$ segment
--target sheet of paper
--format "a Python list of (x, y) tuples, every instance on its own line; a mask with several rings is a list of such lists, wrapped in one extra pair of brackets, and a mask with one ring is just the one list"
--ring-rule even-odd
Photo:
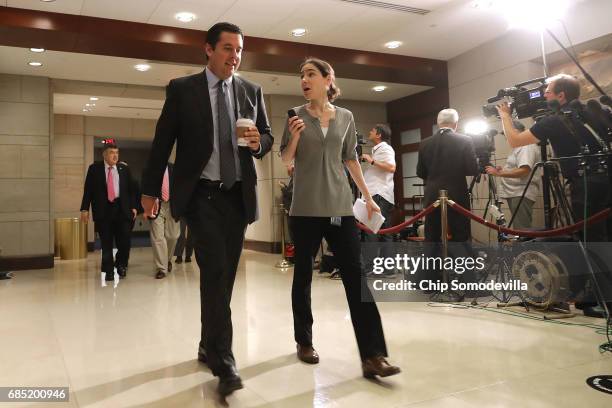
[(365, 200), (360, 198), (355, 201), (353, 208), (354, 215), (357, 220), (366, 226), (376, 234), (386, 219), (380, 213), (376, 212), (372, 213), (372, 217), (368, 221), (368, 216), (366, 204)]

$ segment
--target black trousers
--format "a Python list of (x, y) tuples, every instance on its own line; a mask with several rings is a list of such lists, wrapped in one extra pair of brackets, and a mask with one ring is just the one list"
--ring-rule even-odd
[[(110, 205), (109, 213), (104, 221), (95, 222), (95, 229), (98, 233), (101, 241), (102, 253), (101, 271), (112, 274), (114, 273), (114, 267), (127, 267), (128, 265), (131, 243), (132, 220), (126, 217), (121, 211), (119, 199), (118, 199)], [(115, 259), (113, 259), (113, 249), (116, 244), (117, 252)]]
[[(573, 214), (576, 222), (584, 219), (585, 209), (587, 218), (610, 206), (611, 190), (610, 181), (607, 175), (595, 174), (587, 177), (586, 186), (583, 178), (575, 178), (570, 184), (570, 195)], [(604, 299), (597, 299), (601, 302), (605, 300), (612, 308), (612, 271), (610, 265), (612, 265), (612, 255), (599, 244), (595, 246), (596, 250), (589, 249), (589, 243), (602, 242), (610, 242), (610, 238), (608, 228), (611, 217), (586, 227), (587, 249), (596, 275), (595, 277)], [(584, 242), (584, 230), (580, 230), (578, 238)], [(596, 302), (580, 302), (585, 306), (593, 306)], [(585, 277), (592, 280), (592, 277), (585, 273)], [(581, 279), (578, 286), (583, 286)], [(586, 191), (586, 203), (585, 200), (585, 189)]]
[(178, 257), (182, 257), (185, 252), (185, 258), (191, 258), (193, 251), (193, 242), (191, 231), (188, 231), (186, 220), (182, 219), (180, 221), (180, 235), (175, 248), (174, 256)]
[[(576, 222), (584, 219), (584, 213), (586, 208), (587, 218), (602, 210), (607, 209), (610, 205), (610, 182), (607, 175), (589, 175), (586, 184), (586, 204), (585, 201), (585, 184), (583, 178), (576, 178), (570, 184), (570, 193), (572, 209)], [(587, 226), (587, 242), (606, 242), (609, 240), (608, 233), (608, 219), (603, 221), (593, 224)], [(584, 240), (584, 230), (581, 230), (579, 239)]]
[[(323, 236), (333, 248), (335, 256), (339, 264), (340, 273), (349, 307), (361, 359), (376, 356), (387, 356), (387, 352), (381, 320), (376, 304), (373, 300), (362, 272), (360, 244), (360, 236), (353, 216), (342, 217), (341, 226), (332, 226), (329, 217), (300, 217), (296, 216), (291, 218), (295, 241), (295, 263), (292, 290), (292, 302), (295, 340), (298, 344), (306, 346), (312, 345), (312, 331), (313, 319), (311, 305), (311, 288), (313, 268), (312, 263), (312, 248), (320, 242)], [(362, 291), (365, 296), (362, 302)]]
[[(391, 248), (386, 245), (381, 248), (376, 248), (372, 247), (364, 251), (364, 256), (365, 272), (371, 272), (373, 267), (373, 259), (378, 256), (382, 256), (386, 257), (393, 256)], [(381, 214), (386, 218), (381, 227), (383, 229), (391, 227), (391, 217), (393, 208), (393, 204), (389, 202), (380, 195), (377, 194), (372, 197), (374, 202), (380, 207)], [(362, 240), (367, 243), (385, 243), (392, 242), (393, 238), (391, 234), (377, 234), (362, 232)]]
[(228, 191), (221, 190), (217, 187), (211, 187), (200, 181), (185, 214), (189, 230), (192, 234), (196, 260), (200, 270), (201, 330), (200, 349), (206, 353), (209, 367), (215, 376), (224, 376), (230, 374), (235, 368), (235, 361), (232, 350), (232, 339), (233, 333), (230, 304), (238, 264), (242, 249), (245, 231), (247, 225), (240, 183), (238, 182)]
[[(457, 242), (465, 242), (470, 240), (471, 230), (470, 220), (449, 207), (447, 212), (448, 216), (448, 228), (451, 235), (450, 241)], [(441, 222), (440, 209), (436, 208), (433, 212), (426, 216), (425, 229), (424, 228), (425, 237), (425, 241), (430, 242), (441, 242)], [(469, 203), (467, 206), (462, 203), (460, 204), (466, 208), (470, 209)]]

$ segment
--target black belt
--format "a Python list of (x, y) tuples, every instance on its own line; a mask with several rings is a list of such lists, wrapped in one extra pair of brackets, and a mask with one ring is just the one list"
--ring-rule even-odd
[(225, 188), (222, 182), (217, 180), (217, 181), (210, 180), (206, 179), (200, 179), (199, 181), (199, 185), (204, 188), (211, 189), (216, 189), (226, 191), (228, 191), (240, 185), (241, 181), (236, 181), (233, 186), (229, 189)]

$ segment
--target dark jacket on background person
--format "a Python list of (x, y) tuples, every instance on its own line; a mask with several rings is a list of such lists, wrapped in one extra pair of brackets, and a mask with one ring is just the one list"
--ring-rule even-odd
[[(98, 222), (105, 221), (109, 215), (109, 204), (107, 196), (106, 174), (104, 161), (97, 161), (89, 166), (85, 182), (83, 196), (80, 211), (89, 211), (90, 205), (92, 209), (92, 214), (94, 222)], [(119, 193), (121, 214), (127, 219), (131, 220), (133, 216), (131, 209), (138, 208), (136, 197), (133, 186), (133, 179), (130, 172), (129, 167), (121, 163), (117, 163), (116, 167), (119, 177)]]

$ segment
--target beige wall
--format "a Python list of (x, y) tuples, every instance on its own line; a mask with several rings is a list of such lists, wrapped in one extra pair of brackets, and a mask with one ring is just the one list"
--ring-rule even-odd
[(52, 119), (52, 101), (50, 94), (48, 78), (0, 74), (0, 232), (0, 244), (3, 256), (37, 255), (53, 253), (52, 204), (50, 197), (53, 186), (50, 168), (50, 154), (53, 138), (50, 131)]

